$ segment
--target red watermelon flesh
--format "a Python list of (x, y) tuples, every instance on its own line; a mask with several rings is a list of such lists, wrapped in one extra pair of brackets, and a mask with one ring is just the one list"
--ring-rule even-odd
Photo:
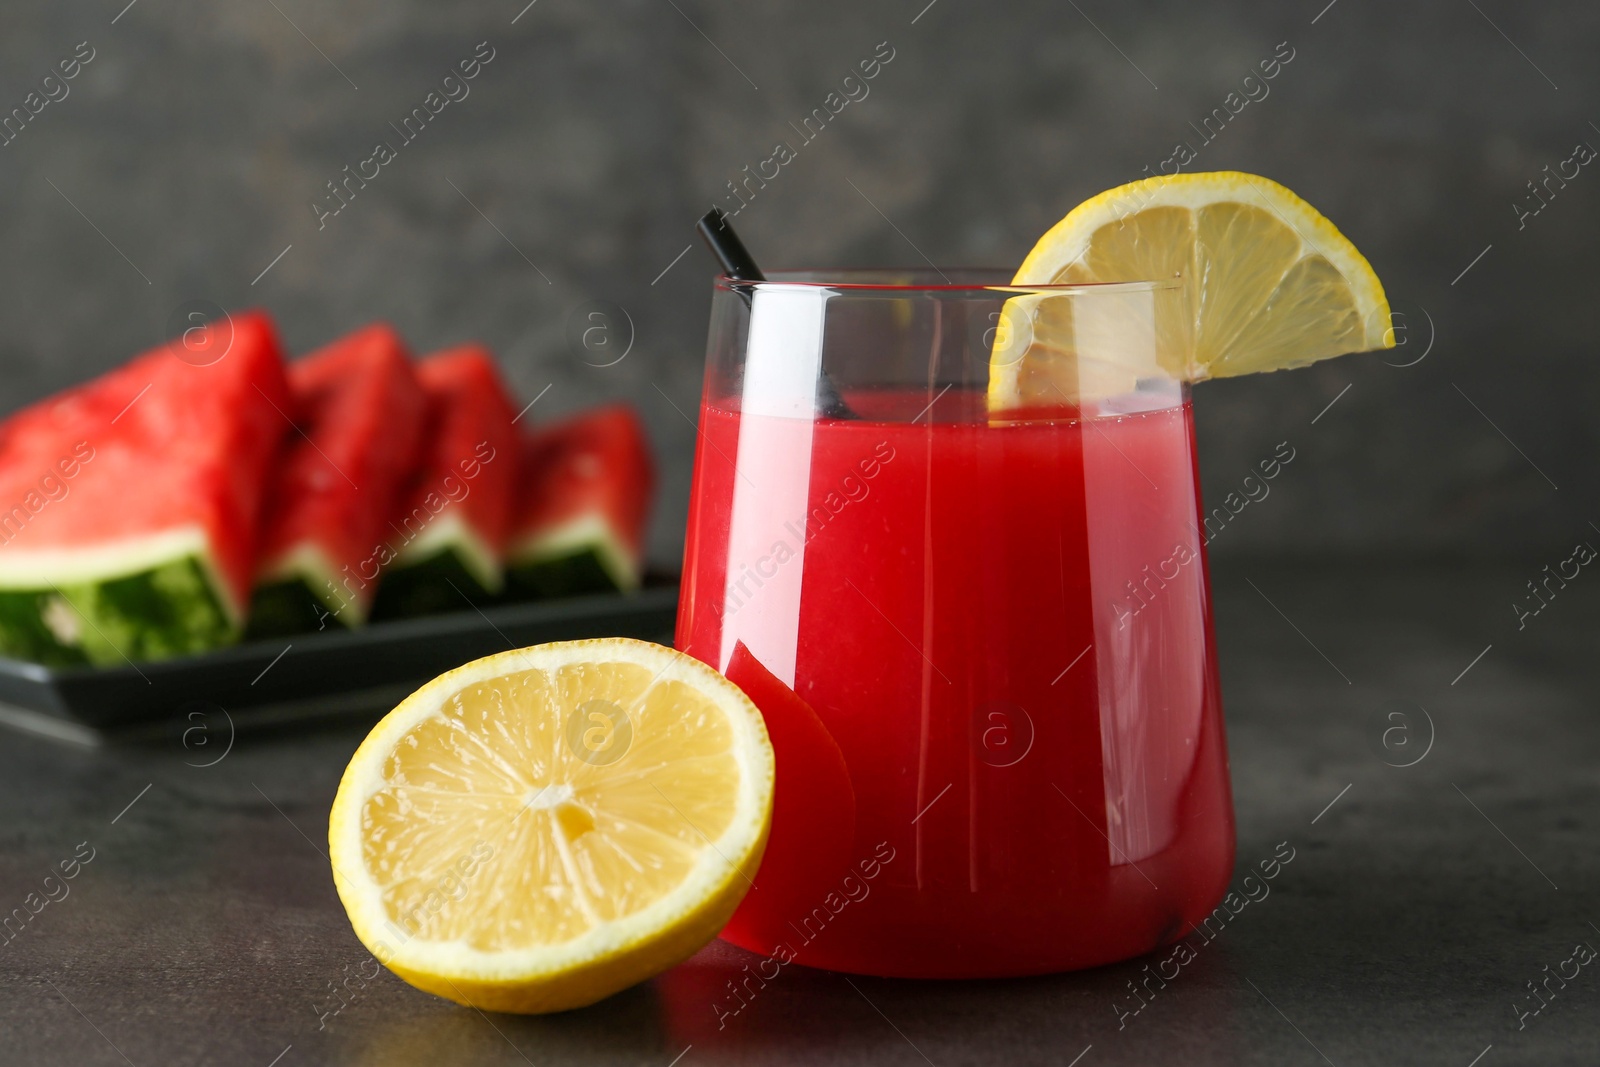
[(546, 593), (586, 591), (572, 587), (591, 573), (611, 587), (626, 589), (639, 585), (644, 536), (655, 480), (655, 469), (647, 434), (635, 410), (627, 404), (614, 404), (574, 415), (528, 433), (524, 438), (521, 493), (509, 551), (513, 579)]
[(365, 618), (379, 575), (379, 544), (389, 539), (389, 520), (416, 464), (422, 441), (427, 400), (402, 338), (389, 326), (378, 322), (348, 334), (290, 365), (288, 372), (298, 431), (287, 438), (268, 498), (257, 583), (260, 587), (302, 582), (340, 622), (354, 626)]
[[(400, 613), (465, 608), (458, 595), (432, 578), (450, 576), (439, 566), (457, 570), (484, 594), (498, 593), (503, 586), (505, 549), (510, 528), (519, 461), (515, 409), (490, 352), (481, 345), (468, 344), (432, 355), (416, 366), (428, 403), (429, 412), (421, 457), (395, 517), (389, 523), (389, 543), (395, 560), (380, 583), (378, 598)], [(402, 573), (409, 569), (425, 572), (424, 591), (406, 589), (401, 597)]]
[[(284, 433), (290, 430), (290, 398), (275, 328), (263, 312), (247, 312), (231, 316), (152, 350), (99, 378), (35, 404), (0, 423), (0, 594), (9, 594), (0, 631), (25, 622), (33, 594), (50, 632), (62, 643), (61, 656), (110, 661), (196, 650), (195, 644), (216, 644), (238, 632), (254, 576), (256, 535), (269, 469)], [(221, 616), (200, 636), (180, 604), (129, 605), (146, 592), (117, 587), (122, 604), (90, 603), (107, 585), (189, 560), (203, 579), (198, 592), (214, 598)], [(117, 619), (128, 621), (146, 606), (188, 634), (122, 632)], [(99, 636), (115, 647), (88, 648), (97, 640), (67, 608), (90, 621), (104, 608)], [(147, 595), (187, 597), (158, 582)], [(16, 644), (0, 632), (0, 644), (15, 652)]]

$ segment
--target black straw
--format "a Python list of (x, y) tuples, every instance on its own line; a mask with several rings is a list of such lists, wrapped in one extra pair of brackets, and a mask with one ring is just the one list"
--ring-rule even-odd
[(717, 208), (713, 208), (697, 222), (696, 229), (708, 247), (719, 261), (725, 275), (732, 280), (759, 282), (766, 280), (764, 275), (743, 243), (727, 220), (726, 214)]
[[(697, 221), (696, 230), (720, 264), (726, 277), (733, 281), (750, 282), (765, 282), (765, 276), (730, 224), (722, 209), (714, 208)], [(815, 402), (820, 415), (836, 419), (853, 419), (857, 417), (846, 403), (825, 370), (820, 367)], [(753, 295), (747, 286), (734, 286), (748, 307), (753, 304)]]

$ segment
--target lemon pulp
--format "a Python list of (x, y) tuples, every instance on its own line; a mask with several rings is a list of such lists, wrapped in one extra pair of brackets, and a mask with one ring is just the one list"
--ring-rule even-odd
[(1379, 280), (1359, 251), (1325, 218), (1293, 192), (1265, 178), (1235, 171), (1160, 176), (1110, 190), (1078, 206), (1040, 239), (1015, 276), (1013, 285), (1073, 284), (1177, 279), (1176, 301), (1165, 301), (1162, 290), (1117, 296), (1126, 307), (1097, 312), (1116, 299), (1031, 294), (1011, 299), (1002, 315), (1015, 328), (999, 331), (991, 361), (990, 404), (998, 408), (1111, 396), (1150, 372), (1189, 381), (1295, 367), (1349, 352), (1393, 346), (1388, 303)]
[(744, 894), (764, 844), (771, 806), (772, 755), (758, 711), (725, 678), (685, 656), (644, 642), (611, 639), (525, 649), (474, 662), (423, 687), (378, 725), (351, 762), (329, 823), (335, 879), (359, 937), (403, 978), (454, 1000), (505, 1010), (540, 1011), (586, 1003), (677, 962), (713, 936)]

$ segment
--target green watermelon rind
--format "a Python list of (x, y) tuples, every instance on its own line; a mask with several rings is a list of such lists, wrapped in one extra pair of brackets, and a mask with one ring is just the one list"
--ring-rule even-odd
[(607, 591), (629, 592), (638, 588), (641, 581), (640, 563), (610, 523), (599, 513), (579, 517), (523, 538), (511, 547), (507, 567), (507, 581), (514, 590), (540, 596), (558, 596)]
[(274, 635), (326, 628), (328, 620), (335, 620), (347, 628), (355, 628), (366, 623), (368, 600), (351, 594), (321, 547), (306, 540), (282, 553), (260, 572), (252, 597), (248, 632)]
[(254, 591), (244, 638), (251, 640), (354, 628), (365, 623), (365, 617), (350, 610), (339, 611), (337, 604), (330, 604), (325, 595), (319, 595), (319, 589), (325, 593), (326, 585), (299, 576), (258, 585)]
[(466, 610), (498, 599), (505, 587), (504, 565), (489, 543), (460, 513), (452, 509), (441, 513), (396, 552), (393, 560), (382, 569), (372, 607), (372, 618), (402, 618)]
[(237, 614), (218, 590), (213, 568), (203, 556), (191, 554), (124, 575), (85, 581), (82, 575), (66, 574), (58, 581), (28, 588), (0, 587), (0, 654), (54, 666), (114, 666), (205, 652), (237, 641), (241, 635)]
[(487, 594), (498, 595), (504, 586), (504, 563), (501, 555), (492, 548), (489, 541), (455, 508), (443, 512), (400, 548), (380, 579), (380, 596), (383, 584), (393, 580), (396, 575), (435, 560), (443, 554), (451, 552), (479, 589)]
[(455, 548), (446, 548), (432, 556), (386, 574), (381, 583), (373, 605), (373, 618), (378, 619), (397, 619), (470, 610), (494, 601), (499, 593), (482, 586)]

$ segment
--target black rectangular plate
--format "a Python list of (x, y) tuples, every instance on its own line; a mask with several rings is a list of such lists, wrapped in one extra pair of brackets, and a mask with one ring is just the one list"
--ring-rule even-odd
[(79, 741), (182, 720), (192, 709), (212, 714), (221, 708), (238, 727), (327, 715), (385, 710), (427, 680), (468, 661), (497, 652), (550, 641), (622, 636), (671, 644), (679, 595), (675, 580), (652, 582), (636, 592), (497, 605), (455, 613), (376, 623), (354, 630), (334, 630), (242, 644), (199, 655), (116, 667), (56, 668), (0, 657), (0, 724)]

